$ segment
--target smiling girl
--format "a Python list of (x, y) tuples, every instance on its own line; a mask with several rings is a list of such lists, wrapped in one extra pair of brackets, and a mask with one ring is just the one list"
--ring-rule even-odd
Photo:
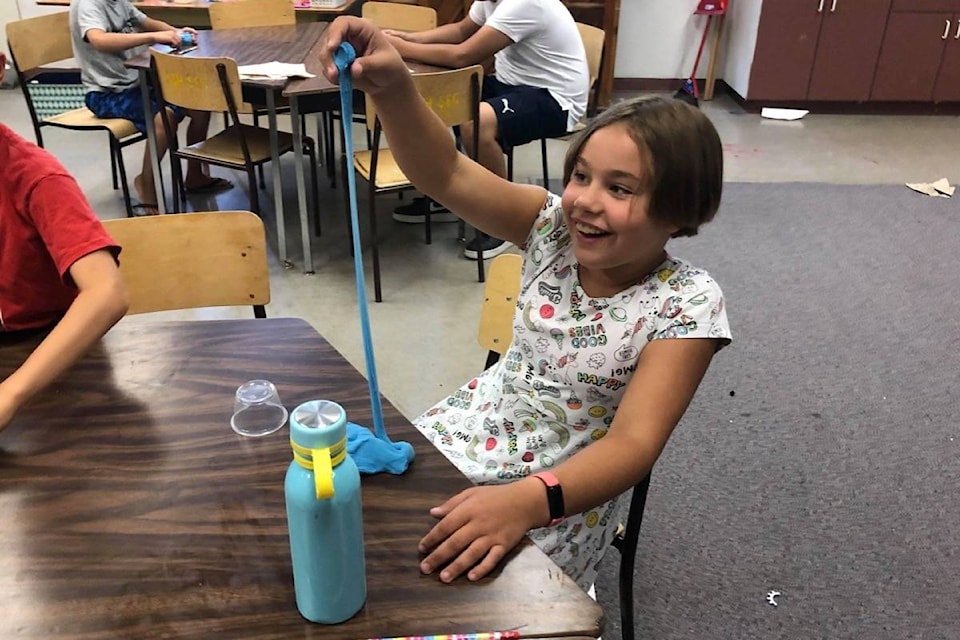
[(502, 360), (414, 421), (422, 433), (475, 484), (430, 511), (440, 521), (420, 540), (421, 570), (448, 582), (464, 573), (471, 581), (485, 577), (526, 534), (586, 590), (593, 583), (600, 559), (614, 537), (619, 498), (649, 472), (691, 400), (715, 352), (731, 340), (721, 289), (705, 272), (666, 252), (669, 238), (694, 234), (715, 215), (721, 201), (722, 153), (719, 137), (707, 118), (684, 102), (654, 97), (618, 103), (591, 122), (571, 145), (565, 161), (562, 198), (535, 186), (509, 183), (457, 152), (451, 135), (418, 95), (403, 60), (371, 22), (341, 17), (328, 28), (323, 60), (327, 77), (337, 80), (332, 54), (340, 43), (348, 40), (359, 53), (350, 70), (356, 87), (371, 95), (400, 168), (419, 189), (482, 231), (522, 247), (524, 261), (512, 345)]

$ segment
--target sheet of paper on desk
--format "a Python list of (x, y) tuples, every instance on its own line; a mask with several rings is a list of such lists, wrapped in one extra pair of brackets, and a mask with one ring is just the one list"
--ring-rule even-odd
[(313, 78), (317, 76), (307, 71), (304, 64), (283, 63), (274, 61), (273, 62), (249, 65), (242, 65), (237, 68), (241, 79), (248, 79), (263, 78), (280, 80), (294, 77), (303, 78)]

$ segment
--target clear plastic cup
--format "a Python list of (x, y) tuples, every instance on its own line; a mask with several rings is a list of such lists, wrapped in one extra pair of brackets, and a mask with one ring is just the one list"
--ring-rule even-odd
[(276, 388), (269, 380), (252, 380), (246, 382), (237, 389), (235, 396), (234, 411), (231, 421), (231, 426), (234, 431), (244, 436), (257, 437), (266, 436), (279, 430), (286, 422), (288, 415), (286, 408), (282, 405)]

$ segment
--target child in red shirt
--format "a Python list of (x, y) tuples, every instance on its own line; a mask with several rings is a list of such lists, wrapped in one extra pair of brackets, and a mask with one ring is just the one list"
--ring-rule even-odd
[(0, 124), (0, 289), (0, 333), (53, 326), (51, 331), (19, 369), (0, 382), (0, 430), (7, 426), (20, 406), (76, 361), (81, 355), (124, 315), (128, 307), (127, 295), (116, 263), (120, 250), (101, 225), (76, 182), (53, 156)]

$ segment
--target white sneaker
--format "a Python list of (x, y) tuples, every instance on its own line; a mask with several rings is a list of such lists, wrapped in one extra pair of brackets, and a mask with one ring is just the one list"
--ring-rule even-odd
[[(481, 234), (480, 239), (482, 246), (483, 257), (485, 260), (497, 256), (512, 247), (512, 243), (483, 234)], [(468, 243), (464, 249), (464, 256), (468, 259), (473, 260), (477, 260), (481, 246), (478, 242), (476, 237)]]

